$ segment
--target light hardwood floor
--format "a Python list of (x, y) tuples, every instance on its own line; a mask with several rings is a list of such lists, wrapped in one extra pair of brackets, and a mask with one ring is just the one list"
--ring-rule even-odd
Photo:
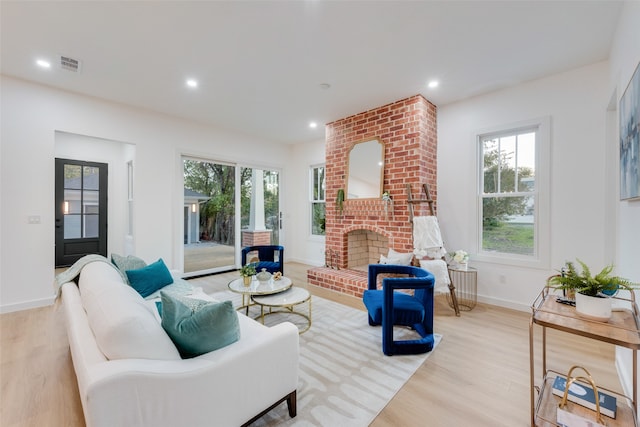
[[(457, 318), (442, 295), (436, 298), (435, 331), (444, 337), (437, 348), (372, 423), (373, 427), (402, 426), (476, 426), (480, 427), (513, 426), (528, 426), (530, 418), (528, 325), (529, 313), (480, 304), (470, 312), (464, 312)], [(55, 427), (82, 427), (84, 423), (60, 305), (0, 315), (0, 427), (50, 426)], [(548, 367), (564, 372), (573, 364), (578, 363), (588, 368), (602, 386), (620, 391), (620, 385), (614, 366), (614, 348), (588, 339), (548, 330)], [(307, 285), (305, 264), (287, 263), (284, 270), (297, 286), (306, 286), (313, 294), (360, 309), (364, 306), (359, 299)], [(230, 279), (238, 277), (236, 272), (193, 279), (194, 285), (203, 287), (206, 293), (225, 289)], [(538, 350), (536, 368), (540, 376), (540, 354)], [(536, 331), (536, 342), (540, 341), (539, 327)]]

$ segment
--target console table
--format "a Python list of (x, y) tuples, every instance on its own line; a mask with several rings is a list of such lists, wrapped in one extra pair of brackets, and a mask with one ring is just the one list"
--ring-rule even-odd
[[(632, 291), (630, 299), (615, 298), (630, 303), (631, 309), (615, 310), (609, 322), (594, 321), (578, 317), (574, 307), (556, 302), (557, 294), (550, 292), (550, 288), (545, 287), (533, 303), (529, 329), (531, 406), (531, 426), (556, 426), (555, 416), (558, 398), (551, 393), (549, 383), (555, 373), (547, 370), (546, 361), (546, 327), (569, 333), (628, 348), (633, 350), (633, 395), (631, 399), (621, 394), (615, 393), (619, 396), (616, 420), (607, 418), (608, 426), (637, 426), (637, 420), (635, 414), (635, 409), (638, 402), (637, 389), (637, 351), (640, 347), (640, 331), (637, 324), (638, 308)], [(534, 361), (534, 325), (542, 326), (542, 371), (545, 376), (543, 386), (539, 389), (535, 386)], [(539, 390), (539, 398), (536, 405), (535, 390)]]

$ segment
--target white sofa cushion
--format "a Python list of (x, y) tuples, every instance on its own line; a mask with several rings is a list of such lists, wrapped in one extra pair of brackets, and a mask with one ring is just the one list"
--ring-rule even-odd
[(401, 253), (389, 248), (388, 255), (387, 254), (388, 261), (385, 263), (389, 264), (410, 265), (414, 256), (412, 252), (406, 253)]
[(128, 270), (134, 270), (143, 268), (147, 266), (145, 261), (137, 257), (132, 255), (124, 256), (118, 254), (112, 253), (111, 256), (111, 261), (121, 272), (124, 279), (127, 284), (130, 284), (126, 272)]
[(180, 359), (180, 355), (169, 337), (156, 319), (154, 314), (141, 296), (131, 287), (123, 283), (118, 274), (114, 271), (115, 275), (105, 274), (105, 270), (97, 271), (92, 274), (92, 270), (102, 267), (95, 262), (84, 267), (81, 274), (79, 287), (83, 306), (87, 314), (89, 322), (97, 343), (101, 350), (108, 359), (148, 359), (171, 360)]

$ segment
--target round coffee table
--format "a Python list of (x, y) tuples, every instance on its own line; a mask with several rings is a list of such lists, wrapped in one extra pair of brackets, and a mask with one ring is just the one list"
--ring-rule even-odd
[(251, 296), (278, 294), (292, 287), (292, 281), (283, 275), (279, 280), (274, 280), (273, 277), (266, 281), (259, 281), (253, 276), (249, 286), (245, 286), (242, 277), (232, 280), (228, 285), (229, 289), (233, 292), (242, 294), (242, 305), (237, 308), (238, 310), (245, 309), (245, 313), (247, 316), (251, 305)]
[[(311, 327), (312, 319), (312, 312), (311, 295), (306, 289), (298, 287), (290, 287), (288, 290), (270, 295), (252, 295), (251, 300), (256, 304), (260, 306), (261, 310), (260, 317), (263, 324), (265, 316), (278, 313), (292, 314), (300, 316), (307, 321), (306, 327), (298, 330), (300, 334), (304, 333)], [(308, 302), (308, 310), (307, 314), (298, 311), (294, 311), (294, 307)], [(265, 307), (269, 309), (265, 314)]]

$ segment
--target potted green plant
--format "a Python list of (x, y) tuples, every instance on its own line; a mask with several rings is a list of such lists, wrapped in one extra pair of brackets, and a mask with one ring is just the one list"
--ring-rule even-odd
[(243, 278), (243, 282), (245, 286), (249, 286), (251, 282), (252, 276), (256, 275), (256, 269), (254, 264), (247, 264), (243, 266), (242, 266), (240, 270), (240, 274)]
[(611, 316), (611, 301), (609, 297), (613, 295), (620, 289), (631, 290), (635, 289), (637, 285), (624, 278), (612, 274), (614, 265), (606, 265), (597, 275), (592, 275), (590, 268), (582, 260), (576, 259), (582, 270), (578, 270), (573, 262), (566, 262), (561, 274), (551, 277), (548, 282), (549, 286), (555, 289), (564, 290), (568, 293), (575, 292), (576, 308), (577, 313), (583, 317), (607, 322)]

